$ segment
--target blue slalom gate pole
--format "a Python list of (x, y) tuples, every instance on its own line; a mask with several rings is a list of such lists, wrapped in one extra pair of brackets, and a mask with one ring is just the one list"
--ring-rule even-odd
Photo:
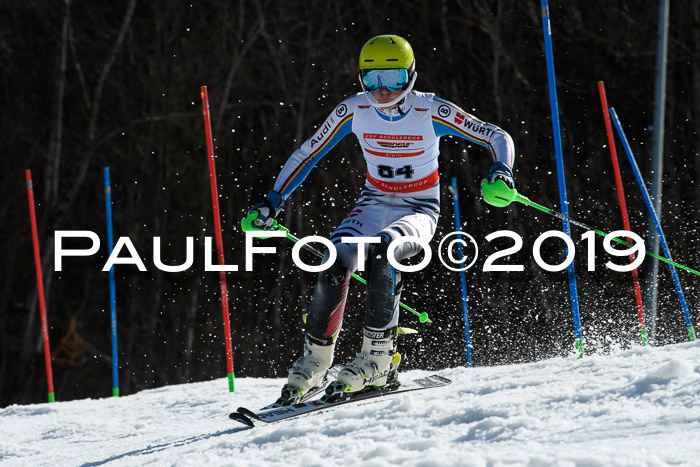
[[(114, 397), (119, 397), (118, 370), (117, 335), (116, 304), (116, 299), (115, 276), (114, 265), (112, 265), (109, 271), (110, 306), (111, 320), (112, 352), (112, 372), (113, 378), (112, 393)], [(113, 247), (112, 215), (111, 204), (111, 196), (110, 173), (109, 167), (104, 167), (105, 194), (108, 248), (108, 255), (112, 255)]]
[[(548, 4), (548, 0), (542, 0), (541, 4), (548, 79), (554, 141), (561, 212), (568, 217), (568, 204), (566, 192), (559, 117), (558, 105), (552, 48), (551, 29)], [(567, 268), (572, 312), (575, 336), (575, 346), (578, 352), (578, 358), (582, 358), (584, 354), (583, 338), (581, 328), (574, 262), (572, 261)], [(570, 222), (563, 218), (563, 232), (571, 238)]]
[[(673, 260), (660, 223), (647, 188), (644, 181), (620, 122), (620, 121), (613, 107), (609, 109), (612, 120), (620, 138), (633, 170), (636, 180), (639, 185), (653, 223), (659, 238), (665, 257), (669, 260)], [(696, 338), (689, 311), (679, 279), (674, 265), (668, 264), (670, 269), (676, 291), (680, 300), (684, 315), (686, 327), (690, 341), (694, 341)]]
[[(465, 333), (466, 351), (467, 366), (472, 368), (472, 353), (471, 349), (468, 311), (467, 288), (465, 271), (461, 269), (460, 273), (462, 300), (462, 308), (464, 320)], [(461, 227), (457, 181), (454, 177), (450, 180), (452, 181), (451, 190), (453, 197), (453, 202), (455, 217), (455, 221), (456, 231), (461, 231)], [(458, 262), (461, 264), (463, 260), (463, 253), (462, 242), (457, 243)], [(458, 234), (458, 239), (462, 240), (462, 236)]]

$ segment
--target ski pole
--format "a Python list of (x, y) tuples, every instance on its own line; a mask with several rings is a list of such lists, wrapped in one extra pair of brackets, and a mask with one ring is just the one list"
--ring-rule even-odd
[[(568, 203), (567, 198), (559, 112), (552, 40), (552, 30), (549, 11), (548, 0), (541, 0), (541, 9), (549, 96), (555, 158), (560, 205), (564, 215), (561, 219), (563, 232), (570, 237), (571, 229), (568, 219)], [(578, 292), (576, 280), (574, 261), (568, 264), (567, 269), (570, 297), (570, 301), (575, 337), (574, 345), (578, 352), (578, 358), (582, 358), (584, 354), (584, 344), (580, 316)]]
[[(513, 202), (517, 202), (534, 208), (561, 220), (566, 220), (572, 224), (591, 231), (605, 238), (608, 234), (584, 223), (573, 219), (561, 213), (536, 203), (524, 196), (519, 194), (517, 190), (508, 188), (506, 184), (501, 179), (492, 184), (488, 184), (485, 179), (481, 184), (484, 195), (484, 201), (496, 207), (503, 207), (507, 206)], [(691, 268), (680, 264), (664, 257), (645, 250), (647, 255), (658, 259), (679, 268), (700, 276), (700, 271)], [(634, 247), (631, 244), (615, 236), (612, 240), (628, 247)]]
[(48, 402), (55, 402), (55, 398), (53, 382), (51, 356), (49, 340), (48, 324), (43, 281), (38, 234), (33, 186), (33, 184), (30, 170), (26, 170), (25, 175), (27, 190), (33, 246), (37, 284), (37, 289), (41, 320), (41, 329), (43, 340), (45, 362), (48, 391)]
[[(118, 358), (117, 321), (116, 296), (115, 273), (114, 265), (111, 265), (109, 273), (110, 311), (110, 318), (112, 345), (112, 393), (113, 397), (119, 397)], [(104, 167), (104, 174), (106, 216), (108, 251), (110, 257), (113, 251), (113, 235), (111, 197), (110, 170), (109, 167)]]
[[(618, 161), (612, 126), (609, 114), (606, 94), (603, 81), (598, 81), (598, 87), (604, 120), (615, 180), (622, 218), (623, 228), (626, 230), (631, 231), (623, 184)], [(643, 346), (648, 345), (649, 341), (645, 320), (642, 296), (638, 270), (636, 268), (631, 271), (640, 328), (641, 340)], [(630, 262), (634, 262), (634, 255), (630, 255)]]
[[(253, 225), (254, 220), (257, 219), (258, 213), (254, 212), (242, 219), (241, 223), (243, 232), (254, 231), (259, 231), (263, 232), (268, 231), (280, 231), (284, 232), (287, 238), (295, 243), (299, 242), (300, 240), (288, 231), (289, 230), (274, 220), (272, 226), (264, 229), (261, 229)], [(399, 305), (408, 311), (418, 316), (420, 323), (432, 323), (426, 312), (419, 313), (417, 311), (401, 302), (399, 302)], [(303, 248), (320, 258), (324, 257), (323, 252), (307, 244), (302, 244)], [(352, 272), (351, 276), (366, 286), (367, 281)]]
[[(464, 321), (467, 367), (472, 367), (472, 354), (470, 338), (470, 333), (468, 311), (467, 285), (466, 280), (466, 275), (464, 270), (460, 270), (460, 277), (462, 297), (462, 308)], [(454, 216), (456, 231), (461, 231), (461, 226), (457, 180), (456, 177), (452, 177), (451, 184), (447, 187), (453, 197)], [(460, 263), (464, 260), (462, 243), (457, 243), (457, 252)], [(458, 239), (463, 242), (462, 236), (458, 234)]]
[[(609, 111), (633, 170), (633, 171), (641, 190), (651, 218), (659, 238), (664, 253), (669, 260), (672, 258), (661, 224), (648, 191), (625, 134), (614, 108), (610, 108)], [(689, 340), (693, 342), (696, 338), (695, 333), (690, 316), (690, 312), (677, 273), (674, 268), (676, 264), (670, 261), (666, 261), (672, 266), (669, 266), (675, 288), (682, 307), (686, 324)]]
[[(209, 107), (208, 91), (206, 86), (201, 86), (201, 96), (207, 148), (207, 154), (209, 173), (210, 189), (212, 201), (216, 246), (219, 265), (224, 267), (224, 257), (218, 193), (216, 177), (215, 159)], [(226, 272), (222, 268), (219, 272), (220, 295), (221, 299), (226, 354), (227, 374), (229, 386), (229, 392), (235, 392), (235, 377), (229, 307), (226, 277)]]

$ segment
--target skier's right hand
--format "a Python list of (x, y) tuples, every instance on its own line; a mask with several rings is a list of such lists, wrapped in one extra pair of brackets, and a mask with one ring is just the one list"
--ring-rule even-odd
[(273, 226), (275, 217), (277, 216), (282, 209), (284, 201), (279, 193), (271, 190), (264, 201), (253, 206), (248, 212), (248, 216), (257, 211), (257, 218), (253, 221), (253, 225), (257, 228), (262, 229), (267, 229)]

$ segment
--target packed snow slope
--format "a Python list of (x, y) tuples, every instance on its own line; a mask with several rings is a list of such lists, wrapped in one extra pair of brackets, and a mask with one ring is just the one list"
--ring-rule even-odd
[[(274, 424), (260, 424), (251, 430), (228, 419), (228, 413), (240, 405), (258, 409), (275, 398), (284, 380), (238, 378), (235, 393), (228, 393), (226, 380), (165, 387), (123, 397), (10, 407), (0, 410), (0, 466), (203, 465), (257, 466), (280, 465), (322, 466), (327, 465), (506, 466), (625, 466), (700, 465), (700, 341), (658, 348), (637, 348), (606, 356), (588, 356), (581, 360), (558, 358), (529, 364), (489, 367), (444, 369), (441, 374), (453, 380), (452, 386), (390, 396), (365, 405), (348, 405)], [(403, 379), (425, 376), (425, 371), (404, 372)]]

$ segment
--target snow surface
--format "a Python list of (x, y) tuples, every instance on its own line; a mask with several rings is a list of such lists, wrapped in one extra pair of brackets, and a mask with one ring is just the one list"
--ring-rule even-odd
[[(0, 466), (205, 465), (260, 466), (276, 465), (465, 466), (627, 466), (700, 465), (700, 341), (657, 348), (637, 348), (606, 356), (588, 356), (580, 360), (561, 358), (520, 365), (446, 369), (439, 373), (453, 380), (452, 386), (391, 396), (366, 405), (348, 406), (250, 429), (228, 419), (228, 413), (240, 405), (257, 409), (275, 398), (284, 380), (237, 378), (235, 393), (228, 393), (226, 379), (160, 388), (122, 397), (8, 407), (0, 411)], [(429, 372), (415, 371), (403, 373), (402, 378), (422, 377)]]

